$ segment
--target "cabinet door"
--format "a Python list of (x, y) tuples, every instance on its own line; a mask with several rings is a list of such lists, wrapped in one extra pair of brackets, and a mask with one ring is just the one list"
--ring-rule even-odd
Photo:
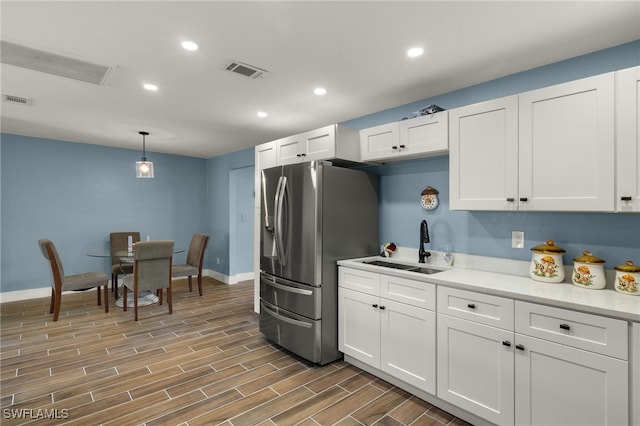
[(434, 155), (446, 153), (448, 150), (448, 111), (443, 111), (438, 113), (401, 121), (399, 125), (400, 129), (400, 135), (399, 156), (413, 156), (421, 154), (427, 154)]
[(455, 210), (517, 210), (518, 182), (518, 96), (511, 96), (460, 108), (449, 111), (450, 161), (450, 209)]
[(514, 334), (515, 333), (438, 313), (437, 365), (438, 365), (438, 374), (437, 396), (442, 399), (492, 422), (501, 425), (514, 425)]
[(338, 291), (338, 322), (339, 326), (338, 333), (338, 347), (340, 351), (376, 368), (380, 367), (380, 315), (379, 310), (380, 298), (340, 287)]
[(306, 142), (304, 139), (302, 134), (284, 138), (277, 141), (277, 164), (282, 165), (298, 163), (304, 159), (306, 155)]
[(625, 212), (640, 212), (640, 85), (640, 66), (616, 72), (616, 143), (617, 161), (616, 165), (617, 175), (617, 183), (616, 206), (618, 211)]
[(435, 341), (436, 325), (435, 312), (386, 299), (381, 299), (380, 310), (381, 344), (381, 369), (399, 379), (431, 394), (435, 394), (436, 374), (436, 364)]
[(304, 161), (331, 159), (336, 157), (336, 125), (330, 125), (322, 128), (307, 132), (303, 134), (304, 143), (306, 147), (305, 153), (306, 157)]
[(400, 143), (399, 134), (399, 126), (398, 122), (391, 123), (360, 130), (361, 157), (362, 161), (377, 160), (391, 157), (397, 155)]
[(524, 93), (519, 95), (519, 210), (570, 211), (614, 211), (614, 73), (609, 73)]
[(629, 375), (628, 362), (527, 336), (516, 334), (515, 366), (516, 370), (516, 388), (515, 401), (516, 425), (547, 425), (582, 426), (627, 425), (629, 409), (628, 404)]

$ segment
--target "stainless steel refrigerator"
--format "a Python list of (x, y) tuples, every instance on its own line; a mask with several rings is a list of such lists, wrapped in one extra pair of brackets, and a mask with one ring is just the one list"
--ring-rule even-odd
[(262, 170), (261, 210), (260, 305), (260, 330), (271, 341), (313, 363), (325, 364), (340, 358), (342, 354), (338, 351), (337, 296), (337, 260), (378, 254), (378, 180), (376, 175), (356, 170), (332, 166), (330, 163), (314, 161), (271, 168)]

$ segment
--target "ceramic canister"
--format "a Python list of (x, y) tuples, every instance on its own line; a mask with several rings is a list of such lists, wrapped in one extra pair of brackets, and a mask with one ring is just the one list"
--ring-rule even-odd
[(627, 260), (624, 264), (615, 267), (616, 272), (615, 277), (614, 287), (617, 292), (629, 295), (640, 295), (640, 266), (635, 266), (631, 260)]
[(584, 251), (582, 255), (573, 259), (574, 261), (574, 266), (572, 278), (572, 282), (575, 286), (592, 289), (603, 289), (606, 285), (606, 280), (604, 268), (604, 260), (591, 254), (589, 251)]
[(535, 280), (544, 282), (555, 283), (559, 283), (564, 281), (565, 275), (563, 263), (563, 254), (566, 250), (554, 245), (553, 241), (549, 240), (544, 244), (539, 245), (532, 248), (532, 260), (530, 270), (530, 277)]

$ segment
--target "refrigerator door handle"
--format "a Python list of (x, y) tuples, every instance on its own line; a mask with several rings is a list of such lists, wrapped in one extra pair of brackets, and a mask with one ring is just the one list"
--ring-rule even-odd
[(313, 324), (297, 320), (283, 316), (275, 312), (263, 305), (262, 306), (264, 309), (261, 311), (279, 320), (293, 325), (305, 328), (312, 328)]
[(283, 220), (284, 215), (283, 208), (286, 194), (287, 176), (280, 176), (278, 183), (278, 187), (275, 200), (276, 218), (275, 230), (276, 250), (279, 262), (282, 266), (286, 264), (286, 256), (283, 238), (283, 231), (284, 227)]
[(273, 282), (267, 282), (267, 285), (287, 292), (294, 293), (306, 296), (310, 296), (314, 294), (311, 290), (307, 290), (294, 287), (287, 286)]

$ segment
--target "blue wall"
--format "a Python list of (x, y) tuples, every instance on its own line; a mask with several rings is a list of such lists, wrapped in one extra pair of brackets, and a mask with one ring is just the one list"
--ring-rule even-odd
[[(2, 134), (1, 141), (1, 208), (2, 292), (50, 286), (50, 274), (48, 265), (42, 256), (37, 245), (38, 239), (49, 238), (55, 243), (62, 258), (66, 275), (93, 270), (102, 270), (110, 274), (110, 260), (88, 257), (86, 253), (107, 250), (109, 232), (135, 230), (154, 239), (175, 239), (177, 247), (187, 248), (194, 232), (206, 232), (206, 192), (207, 160), (188, 157), (148, 153), (149, 159), (154, 162), (155, 179), (135, 179), (135, 161), (139, 160), (139, 151)], [(185, 262), (186, 253), (175, 257), (177, 262)]]
[[(587, 250), (607, 261), (605, 268), (612, 268), (629, 259), (640, 265), (640, 214), (542, 213), (514, 212), (477, 212), (449, 211), (449, 174), (448, 156), (438, 158), (410, 161), (366, 169), (380, 175), (380, 243), (392, 241), (401, 246), (417, 247), (420, 221), (425, 218), (430, 225), (431, 249), (440, 250), (447, 244), (453, 245), (454, 251), (470, 254), (527, 260), (531, 258), (530, 248), (550, 239), (567, 251), (564, 260), (566, 264), (572, 264), (572, 258)], [(627, 44), (549, 65), (381, 112), (342, 123), (347, 126), (360, 129), (398, 120), (428, 105), (435, 104), (448, 109), (497, 98), (589, 76), (640, 65), (640, 40)], [(440, 190), (441, 207), (431, 212), (424, 211), (419, 204), (420, 193), (428, 185)], [(511, 249), (511, 234), (512, 230), (525, 231), (525, 249)]]

